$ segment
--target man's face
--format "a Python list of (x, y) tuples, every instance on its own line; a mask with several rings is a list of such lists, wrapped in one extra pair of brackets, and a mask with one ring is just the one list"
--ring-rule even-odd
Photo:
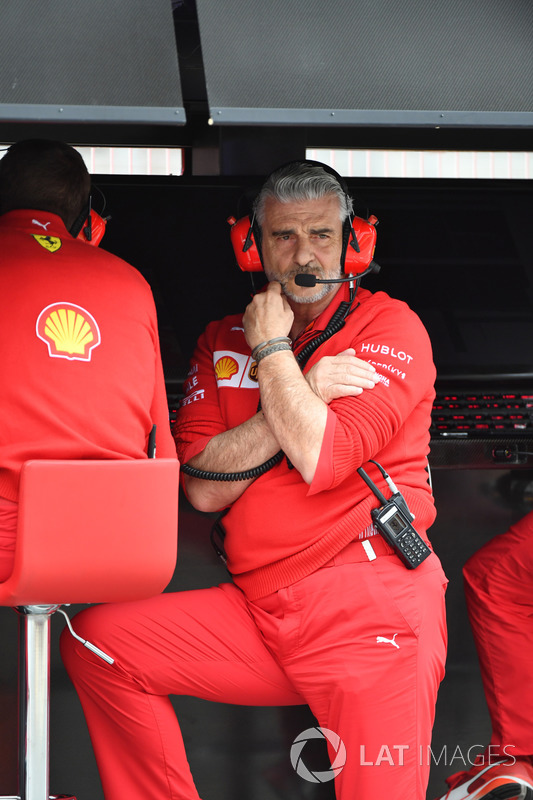
[(339, 201), (335, 195), (327, 195), (321, 198), (307, 201), (282, 203), (271, 198), (267, 198), (262, 229), (262, 252), (265, 272), (269, 281), (280, 281), (285, 296), (297, 303), (315, 303), (339, 287), (335, 284), (322, 284), (311, 288), (297, 286), (293, 280), (298, 273), (314, 274), (318, 278), (337, 278), (341, 276), (342, 230)]

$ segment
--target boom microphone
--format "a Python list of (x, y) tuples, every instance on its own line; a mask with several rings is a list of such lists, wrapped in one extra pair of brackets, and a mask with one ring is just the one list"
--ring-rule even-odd
[(331, 279), (318, 279), (314, 274), (300, 273), (295, 276), (295, 283), (299, 286), (312, 288), (317, 284), (331, 283), (352, 282), (359, 279), (368, 274), (373, 273), (377, 274), (381, 269), (379, 264), (375, 261), (371, 261), (367, 269), (362, 272), (355, 275), (349, 275), (343, 278)]

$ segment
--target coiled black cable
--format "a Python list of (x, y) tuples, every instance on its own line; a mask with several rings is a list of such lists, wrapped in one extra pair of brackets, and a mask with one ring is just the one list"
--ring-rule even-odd
[(338, 308), (330, 320), (325, 330), (305, 346), (296, 357), (297, 362), (302, 370), (311, 356), (319, 346), (341, 329), (344, 325), (351, 307), (351, 302), (343, 302), (340, 303)]
[(284, 454), (281, 449), (277, 454), (259, 466), (240, 472), (225, 473), (205, 471), (197, 469), (186, 464), (181, 464), (181, 470), (190, 477), (197, 478), (204, 480), (233, 482), (254, 479), (267, 472), (283, 459)]

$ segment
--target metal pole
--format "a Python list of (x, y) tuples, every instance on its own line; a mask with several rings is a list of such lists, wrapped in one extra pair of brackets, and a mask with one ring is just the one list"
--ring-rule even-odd
[(19, 616), (19, 792), (21, 800), (49, 800), (49, 721), (50, 661), (50, 616), (59, 606), (25, 606), (17, 608)]

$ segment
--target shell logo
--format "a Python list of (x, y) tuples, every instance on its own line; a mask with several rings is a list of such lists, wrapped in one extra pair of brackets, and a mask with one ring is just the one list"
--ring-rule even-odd
[(37, 320), (36, 327), (36, 335), (47, 345), (50, 357), (64, 358), (72, 360), (90, 361), (92, 349), (99, 345), (101, 341), (100, 332), (95, 319), (88, 311), (77, 305), (63, 302), (51, 304), (42, 310)]
[(215, 363), (215, 372), (217, 380), (228, 380), (239, 371), (239, 366), (236, 360), (229, 356), (223, 356)]

